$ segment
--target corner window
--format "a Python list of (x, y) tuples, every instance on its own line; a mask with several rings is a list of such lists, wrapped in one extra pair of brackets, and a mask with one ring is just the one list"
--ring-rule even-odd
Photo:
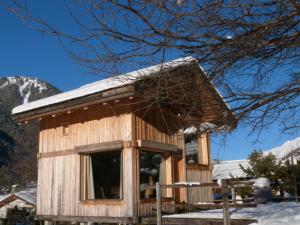
[(110, 151), (94, 153), (82, 156), (81, 161), (81, 200), (90, 200), (113, 199), (121, 199), (122, 197), (122, 155), (120, 150), (118, 151)]
[[(140, 165), (140, 199), (148, 199), (155, 198), (156, 196), (156, 192), (155, 188), (156, 182), (160, 182), (160, 184), (166, 184), (168, 183), (167, 179), (169, 178), (167, 177), (172, 177), (171, 171), (166, 171), (168, 170), (167, 165), (167, 159), (166, 154), (156, 152), (144, 151), (140, 151), (139, 163)], [(165, 189), (162, 194), (164, 198), (164, 195)]]

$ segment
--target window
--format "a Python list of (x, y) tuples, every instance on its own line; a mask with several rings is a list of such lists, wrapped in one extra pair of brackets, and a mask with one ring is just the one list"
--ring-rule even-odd
[(191, 134), (185, 135), (185, 149), (186, 163), (189, 164), (194, 164), (209, 165), (209, 135), (210, 134), (206, 133), (199, 135), (195, 134), (197, 133), (193, 133)]
[[(155, 198), (156, 196), (156, 191), (154, 187), (155, 187), (156, 182), (160, 182), (162, 184), (167, 184), (167, 172), (168, 168), (167, 167), (167, 163), (166, 154), (154, 152), (144, 151), (140, 151), (140, 156), (139, 160), (140, 168), (140, 199), (146, 199)], [(171, 171), (170, 170), (169, 176), (171, 177), (172, 176)], [(164, 193), (161, 194), (164, 196)]]
[(121, 174), (122, 162), (121, 151), (107, 151), (105, 152), (100, 152), (82, 156), (81, 163), (82, 172), (81, 179), (82, 183), (81, 188), (81, 199), (84, 200), (110, 199), (122, 199), (122, 172)]
[(185, 135), (185, 149), (186, 159), (186, 163), (191, 164), (199, 163), (198, 158), (199, 160), (198, 153), (198, 144), (197, 137), (196, 133), (191, 134)]

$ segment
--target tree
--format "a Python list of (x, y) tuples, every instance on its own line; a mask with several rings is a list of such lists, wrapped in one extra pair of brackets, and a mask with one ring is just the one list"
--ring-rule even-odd
[[(278, 172), (278, 176), (280, 177), (281, 181), (280, 189), (285, 191), (290, 194), (295, 195), (295, 188), (293, 176), (293, 166), (290, 162), (289, 160), (286, 160), (281, 168)], [(296, 179), (298, 194), (299, 197), (300, 191), (300, 162), (298, 161), (294, 166), (295, 175)]]
[[(58, 24), (52, 23), (44, 17), (37, 15), (32, 8), (32, 1), (20, 0), (5, 0), (7, 9), (19, 17), (32, 28), (42, 33), (56, 36), (74, 61), (90, 69), (92, 73), (103, 72), (113, 73), (128, 67), (128, 65), (137, 67), (148, 63), (153, 65), (155, 61), (161, 62), (173, 56), (194, 56), (204, 68), (209, 78), (214, 84), (220, 88), (225, 100), (232, 105), (232, 110), (239, 121), (252, 126), (253, 130), (259, 130), (275, 122), (279, 123), (282, 131), (295, 133), (299, 131), (299, 107), (300, 79), (298, 66), (300, 58), (300, 3), (295, 0), (231, 0), (227, 1), (219, 0), (112, 0), (64, 1), (65, 12), (70, 16), (77, 30), (65, 28)], [(162, 98), (158, 90), (156, 100)], [(46, 15), (46, 11), (39, 14)]]
[(9, 162), (11, 154), (13, 153), (13, 149), (15, 145), (13, 138), (8, 135), (7, 133), (1, 130), (0, 131), (0, 168), (4, 165), (5, 165)]
[(262, 151), (259, 151), (255, 150), (249, 155), (248, 159), (249, 163), (249, 167), (245, 168), (241, 165), (240, 164), (241, 169), (245, 172), (247, 176), (251, 177), (256, 178), (264, 177), (269, 179), (271, 182), (275, 182), (277, 179), (276, 175), (278, 170), (278, 165), (276, 161), (276, 157), (272, 154), (264, 155)]
[[(249, 163), (249, 167), (245, 168), (240, 164), (241, 169), (245, 172), (247, 176), (254, 178), (258, 178), (263, 177), (267, 178), (271, 181), (271, 185), (274, 190), (280, 191), (283, 196), (283, 190), (291, 194), (294, 194), (294, 183), (292, 175), (292, 166), (288, 159), (284, 161), (276, 159), (274, 155), (270, 153), (266, 155), (261, 151), (254, 150), (249, 156), (248, 159)], [(296, 179), (299, 189), (300, 185), (300, 165), (299, 163), (295, 165), (295, 171), (297, 171), (296, 175)]]

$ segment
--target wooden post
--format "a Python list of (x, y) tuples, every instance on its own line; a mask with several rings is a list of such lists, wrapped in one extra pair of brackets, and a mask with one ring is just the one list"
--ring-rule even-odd
[(294, 163), (294, 152), (292, 152), (291, 157), (292, 172), (293, 178), (294, 187), (295, 195), (295, 201), (298, 202), (298, 193), (297, 186), (296, 173)]
[(224, 179), (223, 181), (222, 179), (222, 195), (223, 211), (223, 217), (224, 225), (230, 225), (230, 219), (229, 210), (228, 193), (228, 181)]
[(236, 197), (235, 188), (233, 187), (231, 187), (232, 203), (234, 204), (238, 203), (236, 201)]
[(159, 182), (156, 182), (156, 202), (157, 208), (156, 206), (157, 214), (157, 225), (161, 225), (162, 223), (161, 208), (161, 188)]

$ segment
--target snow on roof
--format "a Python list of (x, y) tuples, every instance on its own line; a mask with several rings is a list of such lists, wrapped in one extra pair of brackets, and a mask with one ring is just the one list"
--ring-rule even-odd
[(240, 163), (244, 168), (247, 168), (249, 165), (248, 160), (242, 159), (244, 160), (239, 160), (223, 161), (219, 162), (221, 163), (215, 164), (213, 166), (213, 178), (216, 179), (237, 178), (235, 177), (246, 177), (246, 175), (242, 170), (240, 167)]
[(12, 114), (16, 114), (47, 106), (63, 102), (69, 100), (93, 94), (114, 88), (134, 83), (135, 82), (146, 76), (154, 75), (160, 72), (175, 68), (180, 66), (189, 65), (193, 63), (197, 63), (196, 59), (192, 57), (184, 57), (186, 58), (181, 58), (171, 61), (154, 66), (148, 67), (143, 69), (120, 75), (114, 76), (114, 77), (102, 80), (82, 86), (80, 88), (69, 91), (52, 96), (35, 101), (15, 107), (12, 111)]
[(33, 204), (31, 205), (36, 205), (37, 197), (37, 189), (35, 188), (32, 188), (28, 189), (21, 191), (15, 193), (15, 195), (29, 203)]
[(17, 192), (4, 195), (0, 196), (0, 202), (4, 200), (13, 195), (14, 195), (19, 198), (33, 205), (36, 205), (37, 197), (37, 191), (36, 187), (30, 187), (32, 188), (28, 188), (24, 190), (22, 190)]
[(4, 198), (5, 200), (5, 196), (7, 195), (0, 195), (0, 203)]
[[(242, 170), (239, 165), (240, 163), (246, 169), (249, 165), (248, 160), (244, 159), (240, 160), (222, 161), (220, 163), (216, 164), (213, 165), (213, 178), (216, 179), (222, 179), (236, 177), (244, 177), (246, 176), (244, 172)], [(298, 137), (293, 140), (286, 141), (285, 143), (280, 146), (271, 149), (266, 151), (263, 151), (264, 155), (271, 153), (278, 159), (284, 159), (290, 156), (290, 154), (294, 151), (299, 151), (300, 153), (300, 137)]]
[(194, 126), (193, 125), (189, 127), (184, 130), (184, 134), (194, 134), (198, 131), (201, 132), (206, 131), (210, 129), (213, 129), (217, 127), (218, 126), (212, 123), (206, 122), (205, 122), (203, 123), (197, 128)]

